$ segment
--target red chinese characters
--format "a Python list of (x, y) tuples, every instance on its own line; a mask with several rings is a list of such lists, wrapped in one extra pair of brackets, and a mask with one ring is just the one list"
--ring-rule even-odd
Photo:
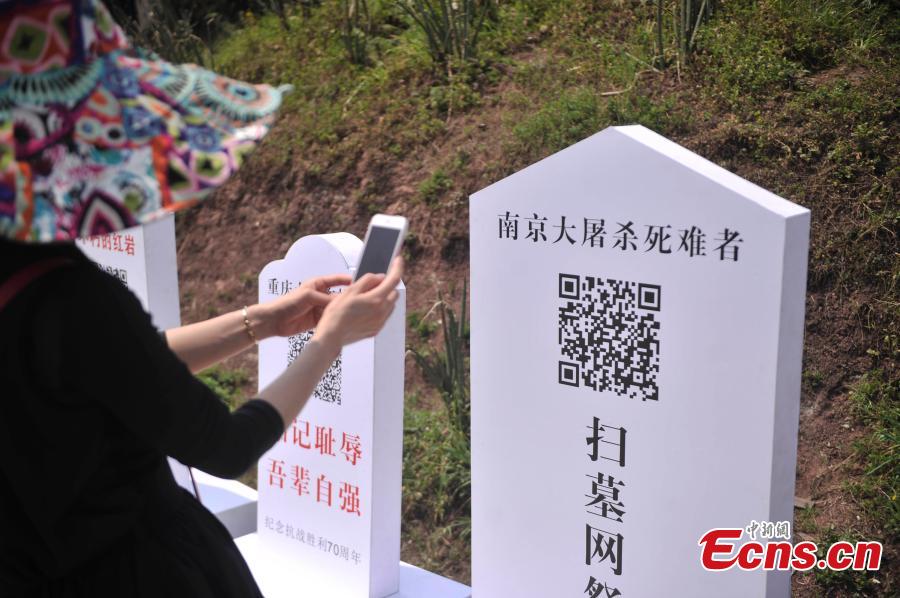
[[(330, 508), (336, 508), (349, 514), (362, 515), (361, 508), (360, 487), (356, 485), (345, 482), (336, 483), (323, 473), (315, 477), (309, 469), (303, 466), (292, 464), (288, 465), (284, 460), (269, 458), (269, 462), (266, 470), (267, 486), (282, 491), (289, 491), (302, 498), (308, 496), (307, 500), (311, 500)], [(311, 489), (311, 481), (315, 478), (315, 490)], [(289, 478), (286, 472), (291, 473)]]
[(359, 436), (357, 435), (348, 434), (344, 431), (340, 450), (344, 455), (346, 460), (356, 465), (357, 461), (361, 456), (361, 444)]
[(356, 467), (364, 457), (363, 443), (359, 434), (335, 430), (333, 426), (316, 424), (309, 421), (297, 418), (283, 434), (282, 443), (301, 450), (303, 454), (308, 454), (313, 466), (308, 468), (309, 462), (301, 463), (302, 456), (296, 461), (288, 455), (285, 459), (269, 458), (265, 468), (261, 469), (260, 484), (282, 491), (290, 492), (298, 498), (311, 501), (328, 508), (334, 508), (349, 514), (362, 516), (362, 504), (360, 487), (343, 480), (339, 480), (315, 467), (316, 459), (322, 458), (328, 460), (332, 458), (339, 460), (332, 466), (327, 466), (326, 470), (333, 473), (335, 466)]
[(284, 488), (285, 477), (283, 468), (284, 466), (284, 461), (280, 460), (270, 459), (270, 468), (268, 472), (269, 484), (271, 486), (276, 486), (280, 488)]
[[(285, 430), (281, 442), (307, 450), (314, 451), (323, 456), (337, 457), (339, 453), (335, 453), (336, 435), (334, 428), (330, 426), (314, 425), (308, 421), (296, 419), (289, 429)], [(362, 441), (359, 435), (341, 431), (341, 439), (338, 451), (344, 456), (344, 460), (355, 466), (363, 457)]]
[(95, 248), (99, 248), (103, 250), (118, 253), (123, 253), (131, 256), (135, 255), (136, 248), (136, 244), (134, 236), (130, 234), (112, 233), (111, 234), (88, 237), (85, 241)]
[(339, 491), (340, 505), (340, 509), (348, 513), (354, 513), (361, 517), (359, 491), (359, 487), (347, 483), (343, 483)]

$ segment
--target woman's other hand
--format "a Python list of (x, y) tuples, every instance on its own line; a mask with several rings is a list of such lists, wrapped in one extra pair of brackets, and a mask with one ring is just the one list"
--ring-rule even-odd
[(327, 305), (319, 321), (313, 338), (328, 347), (338, 350), (345, 345), (376, 335), (381, 329), (392, 312), (399, 295), (396, 289), (401, 280), (403, 272), (403, 259), (397, 256), (393, 261), (387, 274), (366, 274), (338, 295)]
[(271, 334), (284, 337), (294, 335), (316, 327), (325, 309), (339, 295), (328, 293), (332, 287), (351, 285), (351, 276), (344, 274), (335, 274), (313, 278), (303, 282), (298, 288), (272, 301), (259, 305), (266, 312), (262, 319), (268, 319), (268, 328)]

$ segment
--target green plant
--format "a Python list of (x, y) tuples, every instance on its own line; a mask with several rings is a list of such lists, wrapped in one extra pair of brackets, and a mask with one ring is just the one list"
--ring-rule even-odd
[(415, 311), (410, 311), (407, 316), (407, 324), (412, 332), (421, 340), (428, 340), (436, 331), (438, 327), (437, 323), (429, 320), (427, 316)]
[(674, 34), (677, 60), (682, 63), (686, 62), (688, 57), (696, 45), (696, 37), (702, 23), (711, 18), (718, 4), (718, 0), (675, 0), (668, 2), (664, 0), (656, 0), (657, 9), (656, 14), (656, 33), (657, 53), (656, 62), (660, 69), (666, 67), (664, 31), (667, 27), (666, 18), (669, 18)]
[[(221, 16), (215, 11), (200, 12), (202, 17), (196, 17), (194, 8), (176, 8), (166, 3), (161, 3), (145, 15), (139, 18), (116, 6), (111, 9), (116, 21), (122, 25), (134, 45), (158, 54), (170, 62), (179, 63), (193, 63), (215, 67), (212, 51), (203, 37), (210, 38)], [(198, 31), (204, 31), (205, 37), (199, 36)]]
[(321, 0), (299, 0), (302, 15), (305, 17), (311, 16), (313, 8), (321, 5)]
[(436, 202), (442, 194), (452, 187), (452, 182), (448, 175), (441, 169), (437, 169), (424, 181), (419, 185), (419, 193), (420, 197), (425, 203), (432, 204)]
[(557, 98), (547, 103), (539, 110), (516, 125), (513, 130), (520, 152), (531, 159), (558, 151), (600, 130), (606, 122), (600, 99), (597, 93), (587, 88), (577, 88), (560, 92)]
[(810, 505), (795, 511), (794, 524), (794, 528), (795, 532), (810, 533), (815, 533), (819, 530), (816, 523), (817, 509), (814, 504), (810, 504)]
[(865, 467), (864, 475), (851, 487), (851, 491), (861, 503), (870, 519), (880, 528), (884, 530), (885, 537), (883, 541), (887, 544), (900, 542), (900, 503), (897, 498), (900, 493), (900, 380), (886, 379), (884, 371), (877, 370), (866, 373), (856, 384), (850, 396), (856, 416), (869, 432), (855, 444), (855, 451)]
[(464, 283), (459, 316), (446, 303), (441, 295), (437, 307), (439, 311), (443, 341), (443, 351), (411, 349), (411, 352), (426, 381), (437, 389), (443, 401), (452, 427), (468, 439), (470, 426), (469, 363), (468, 355), (469, 343), (469, 333), (467, 313), (467, 287)]
[(271, 12), (277, 16), (285, 32), (290, 32), (291, 30), (288, 14), (288, 0), (256, 0), (256, 3), (265, 11)]
[(474, 57), (479, 36), (487, 16), (493, 12), (492, 8), (493, 0), (396, 0), (397, 5), (419, 26), (426, 38), (430, 54), (435, 63), (447, 65), (453, 58), (464, 61)]
[(802, 375), (803, 383), (811, 390), (818, 390), (823, 383), (825, 378), (822, 372), (815, 370), (805, 370)]
[(364, 65), (368, 63), (368, 45), (372, 27), (372, 21), (369, 11), (367, 0), (341, 0), (342, 13), (341, 38), (351, 62), (358, 65)]
[(423, 521), (431, 528), (450, 524), (463, 526), (462, 535), (468, 534), (471, 487), (470, 458), (470, 447), (468, 438), (450, 424), (442, 412), (412, 407), (405, 409), (403, 497), (404, 522)]
[(242, 396), (242, 390), (249, 380), (249, 375), (242, 369), (228, 369), (220, 365), (216, 365), (197, 374), (197, 377), (209, 387), (231, 409), (236, 408)]
[(431, 87), (428, 95), (429, 105), (436, 113), (450, 115), (455, 110), (462, 111), (478, 104), (480, 95), (465, 78), (454, 75), (445, 85), (438, 84)]
[[(816, 569), (814, 575), (818, 585), (826, 596), (843, 596), (855, 598), (866, 598), (873, 595), (879, 589), (879, 583), (875, 577), (877, 572), (867, 571), (856, 571), (849, 569), (838, 571), (827, 569)], [(818, 541), (817, 561), (825, 558), (828, 547), (839, 541), (848, 542), (852, 544), (868, 539), (851, 530), (840, 532), (832, 526), (819, 536)]]
[(656, 100), (641, 94), (626, 94), (621, 96), (610, 98), (606, 106), (606, 115), (610, 125), (618, 125), (641, 124), (661, 134), (670, 135), (680, 133), (688, 126), (689, 118), (679, 104), (671, 98)]
[[(787, 57), (803, 65), (807, 70), (814, 71), (833, 66), (839, 56), (847, 51), (854, 54), (870, 52), (880, 46), (885, 36), (880, 24), (889, 12), (886, 3), (879, 3), (868, 0), (780, 0), (775, 6), (779, 19), (776, 30), (785, 43), (785, 52)], [(885, 25), (891, 27), (889, 20)]]
[(730, 8), (726, 18), (722, 16), (700, 31), (696, 40), (697, 48), (697, 72), (702, 73), (710, 93), (720, 97), (733, 106), (744, 105), (756, 106), (759, 99), (791, 87), (803, 73), (802, 66), (786, 57), (784, 41), (777, 36), (764, 10), (754, 10), (740, 7)]

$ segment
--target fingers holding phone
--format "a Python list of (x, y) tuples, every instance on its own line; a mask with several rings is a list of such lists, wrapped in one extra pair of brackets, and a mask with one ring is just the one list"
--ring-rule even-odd
[(343, 346), (376, 335), (381, 329), (391, 314), (399, 296), (396, 288), (400, 281), (403, 271), (403, 258), (396, 258), (388, 274), (368, 274), (363, 276), (335, 298), (324, 310), (315, 333), (315, 338), (326, 344), (338, 349)]
[(402, 279), (404, 264), (399, 252), (408, 227), (407, 220), (403, 217), (378, 214), (373, 217), (367, 232), (364, 246), (352, 284), (326, 307), (321, 315), (315, 335), (321, 342), (333, 344), (338, 349), (347, 344), (373, 336), (379, 332), (392, 312), (399, 295), (397, 288)]
[(364, 292), (384, 298), (389, 296), (391, 292), (396, 290), (401, 281), (404, 267), (403, 257), (397, 256), (392, 261), (387, 273), (382, 275), (374, 275), (380, 277), (377, 284)]

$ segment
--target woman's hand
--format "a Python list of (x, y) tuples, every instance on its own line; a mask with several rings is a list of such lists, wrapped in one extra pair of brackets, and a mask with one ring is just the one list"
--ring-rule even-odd
[[(260, 392), (259, 397), (269, 402), (279, 413), (285, 426), (294, 420), (314, 390), (317, 383), (339, 354), (344, 345), (375, 335), (382, 327), (392, 312), (399, 295), (396, 289), (403, 272), (402, 258), (395, 258), (387, 275), (366, 275), (339, 294), (331, 296), (318, 321), (315, 333), (298, 358), (279, 376)], [(336, 284), (335, 278), (327, 278), (316, 291), (321, 292)]]
[(212, 319), (166, 331), (166, 338), (170, 348), (195, 373), (251, 346), (254, 340), (258, 342), (274, 335), (290, 336), (314, 327), (318, 324), (325, 308), (339, 295), (328, 294), (329, 288), (351, 284), (351, 277), (345, 274), (328, 275), (307, 280), (294, 291), (268, 302), (247, 307), (247, 318), (253, 335), (249, 335), (241, 309)]
[(284, 337), (293, 335), (316, 327), (326, 306), (338, 295), (328, 293), (331, 287), (344, 286), (351, 284), (351, 277), (345, 273), (313, 278), (303, 282), (298, 288), (272, 301), (260, 305), (256, 308), (264, 311), (262, 318), (267, 323), (262, 326), (271, 334)]
[(401, 280), (403, 272), (403, 259), (397, 256), (386, 275), (367, 274), (336, 296), (325, 308), (318, 323), (313, 339), (334, 350), (338, 350), (345, 345), (377, 335), (392, 312), (399, 295), (396, 289)]

